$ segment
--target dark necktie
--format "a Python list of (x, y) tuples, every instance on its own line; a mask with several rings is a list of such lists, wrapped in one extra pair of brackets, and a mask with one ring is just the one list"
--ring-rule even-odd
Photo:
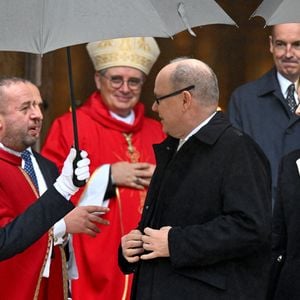
[(28, 150), (24, 150), (21, 154), (21, 156), (25, 163), (24, 165), (24, 169), (26, 172), (30, 177), (33, 183), (37, 189), (38, 191), (38, 183), (37, 179), (33, 166), (31, 158), (31, 154)]
[(294, 113), (297, 107), (297, 105), (294, 94), (295, 90), (295, 85), (293, 84), (291, 84), (288, 88), (287, 98), (286, 99), (289, 107), (292, 113)]

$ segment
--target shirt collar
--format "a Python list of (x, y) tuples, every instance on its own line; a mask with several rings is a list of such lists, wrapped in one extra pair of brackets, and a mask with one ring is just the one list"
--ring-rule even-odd
[(294, 83), (295, 85), (295, 87), (296, 91), (297, 91), (299, 83), (299, 80), (295, 81), (297, 82), (292, 82), (287, 79), (278, 72), (277, 71), (277, 76), (281, 91), (284, 97), (286, 98), (287, 94), (287, 90), (290, 85)]
[(120, 116), (111, 111), (110, 110), (110, 115), (114, 118), (127, 124), (133, 125), (131, 124), (133, 124), (135, 119), (135, 115), (133, 110), (131, 110), (129, 115), (125, 117)]

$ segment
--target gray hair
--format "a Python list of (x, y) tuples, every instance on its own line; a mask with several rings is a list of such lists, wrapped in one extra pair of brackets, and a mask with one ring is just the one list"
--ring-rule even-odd
[(171, 75), (170, 79), (174, 89), (180, 89), (191, 85), (195, 85), (195, 88), (191, 92), (195, 99), (199, 101), (202, 105), (218, 105), (219, 95), (218, 81), (216, 76), (212, 69), (206, 64), (200, 61), (202, 64), (194, 63), (186, 63), (191, 60), (184, 58), (178, 58), (170, 62), (179, 62), (175, 69)]

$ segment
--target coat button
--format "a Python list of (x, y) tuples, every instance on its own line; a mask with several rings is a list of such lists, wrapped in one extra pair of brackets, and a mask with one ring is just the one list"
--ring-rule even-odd
[(145, 208), (145, 210), (148, 210), (149, 209), (149, 205), (146, 205)]
[(280, 262), (281, 262), (283, 257), (281, 256), (283, 255), (279, 255), (277, 258), (277, 261)]

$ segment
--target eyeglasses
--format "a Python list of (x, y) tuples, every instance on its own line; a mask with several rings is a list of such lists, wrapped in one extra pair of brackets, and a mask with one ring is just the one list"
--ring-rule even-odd
[(190, 90), (195, 88), (195, 85), (191, 85), (189, 86), (184, 88), (171, 93), (163, 96), (158, 97), (157, 96), (155, 100), (158, 105), (160, 103), (158, 102), (164, 99), (178, 95), (183, 92), (186, 91), (190, 91)]
[(133, 91), (140, 90), (143, 83), (143, 81), (141, 78), (137, 78), (133, 77), (128, 79), (129, 80), (124, 80), (122, 76), (109, 76), (111, 77), (105, 76), (106, 75), (100, 73), (100, 75), (109, 81), (112, 88), (117, 89), (118, 89), (126, 82), (128, 87)]

